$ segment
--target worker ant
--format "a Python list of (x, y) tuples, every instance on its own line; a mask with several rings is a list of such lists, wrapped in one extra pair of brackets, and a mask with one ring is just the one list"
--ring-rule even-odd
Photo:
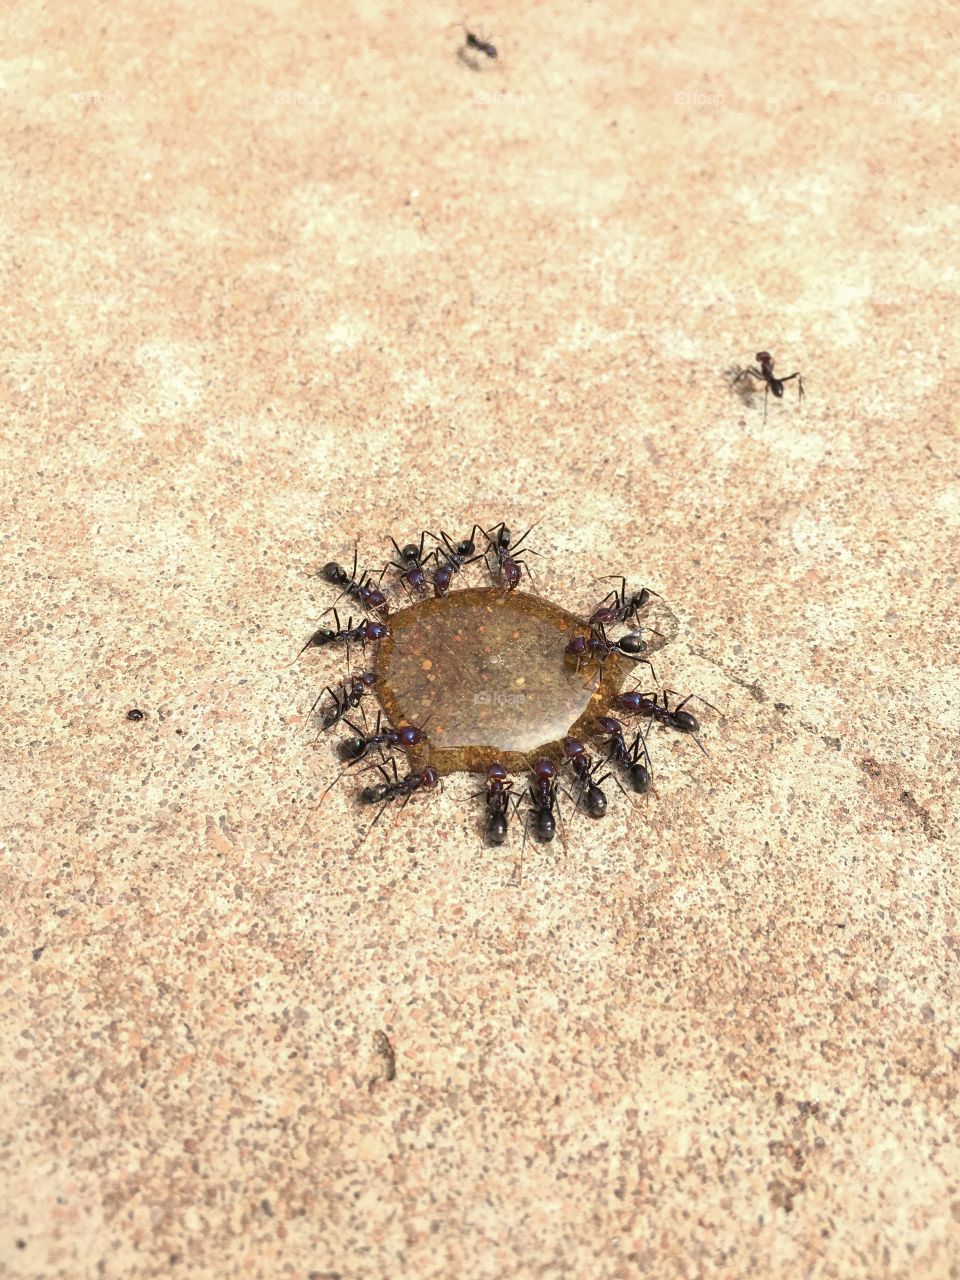
[(358, 736), (341, 740), (339, 747), (340, 757), (353, 763), (363, 759), (372, 747), (400, 748), (405, 750), (421, 743), (426, 735), (421, 727), (406, 725), (381, 729), (383, 721), (382, 712), (378, 712), (373, 734), (368, 734), (347, 717), (343, 717), (346, 723)]
[(533, 577), (522, 556), (529, 554), (540, 554), (528, 548), (518, 555), (520, 547), (536, 524), (532, 526), (515, 542), (511, 542), (511, 533), (503, 521), (490, 531), (483, 531), (488, 543), (488, 549), (485, 556), (493, 552), (496, 557), (498, 573), (510, 592), (519, 585), (521, 578), (521, 570), (526, 570), (528, 577)]
[(613, 761), (626, 770), (633, 790), (644, 795), (648, 792), (651, 784), (650, 762), (645, 739), (641, 731), (638, 731), (630, 746), (626, 745), (621, 722), (614, 717), (598, 716), (595, 723), (597, 733), (607, 738), (609, 742), (607, 762)]
[(803, 400), (804, 393), (802, 378), (799, 370), (783, 378), (778, 378), (773, 375), (774, 359), (768, 351), (757, 352), (756, 357), (760, 369), (751, 366), (739, 371), (733, 379), (731, 386), (735, 385), (744, 375), (749, 375), (764, 382), (765, 386), (764, 401), (764, 420), (766, 420), (768, 395), (771, 391), (777, 399), (784, 396), (784, 383), (797, 378), (798, 384), (798, 404)]
[(498, 51), (492, 43), (469, 30), (463, 22), (450, 24), (454, 26), (460, 26), (465, 34), (464, 43), (458, 51), (458, 57), (474, 70), (479, 70), (479, 65), (465, 54), (468, 49), (483, 54), (490, 60), (496, 60), (498, 56)]
[(607, 808), (607, 800), (601, 785), (611, 775), (607, 773), (598, 779), (595, 775), (607, 763), (601, 760), (593, 761), (582, 742), (567, 737), (563, 742), (563, 751), (567, 762), (582, 785), (577, 804), (584, 800), (587, 813), (594, 819), (605, 815)]
[[(342, 599), (345, 595), (357, 600), (363, 608), (376, 612), (385, 612), (387, 608), (387, 598), (378, 588), (372, 585), (372, 575), (366, 570), (357, 580), (357, 548), (355, 547), (353, 566), (349, 572), (337, 562), (328, 562), (321, 571), (324, 578), (332, 584), (343, 588), (337, 600)], [(334, 609), (331, 605), (324, 613), (329, 613)]]
[[(621, 588), (608, 593), (595, 608), (589, 619), (590, 624), (616, 625), (625, 623), (632, 617), (639, 621), (639, 613), (649, 602), (652, 597), (660, 598), (658, 594), (645, 587), (638, 592), (627, 595), (627, 579), (620, 575)], [(616, 580), (616, 575), (611, 575), (609, 580)], [(612, 599), (612, 603), (606, 603)]]
[(364, 839), (380, 819), (389, 803), (402, 799), (401, 811), (416, 792), (433, 789), (439, 783), (439, 774), (433, 766), (427, 766), (419, 771), (412, 772), (403, 778), (399, 776), (395, 759), (391, 756), (388, 761), (392, 767), (393, 781), (382, 763), (374, 766), (382, 776), (385, 781), (363, 788), (360, 793), (360, 801), (365, 804), (380, 804), (381, 808), (365, 834)]
[(389, 626), (383, 622), (367, 620), (354, 627), (352, 617), (348, 619), (346, 627), (341, 627), (338, 612), (334, 606), (333, 611), (335, 628), (319, 628), (308, 640), (301, 650), (299, 656), (309, 647), (325, 647), (338, 642), (344, 642), (348, 650), (351, 642), (365, 646), (367, 641), (376, 642), (390, 635)]
[(474, 795), (485, 795), (488, 814), (486, 829), (487, 840), (493, 845), (501, 845), (507, 839), (509, 811), (511, 802), (516, 810), (519, 799), (513, 791), (512, 785), (507, 779), (507, 772), (499, 762), (492, 762), (488, 767), (486, 773), (487, 784), (485, 791), (474, 793)]
[[(675, 691), (663, 689), (663, 705), (659, 705), (659, 696), (656, 692), (644, 693), (634, 690), (615, 695), (611, 702), (614, 708), (630, 714), (637, 714), (656, 721), (663, 726), (690, 735), (704, 754), (709, 755), (697, 736), (701, 726), (695, 715), (682, 709), (695, 695), (689, 694), (673, 709), (669, 709), (668, 694), (680, 697)], [(699, 699), (714, 710), (711, 704)]]
[[(434, 573), (434, 593), (436, 597), (442, 597), (446, 595), (450, 587), (453, 576), (466, 566), (482, 558), (476, 552), (475, 535), (477, 531), (485, 532), (475, 523), (469, 538), (455, 544), (442, 529), (439, 536), (431, 535), (439, 543), (434, 553), (439, 566)], [(444, 563), (440, 564), (440, 556), (444, 557)]]
[(354, 674), (343, 684), (339, 692), (328, 686), (321, 691), (311, 708), (311, 714), (315, 711), (325, 695), (329, 693), (333, 704), (322, 716), (321, 726), (324, 731), (332, 728), (344, 718), (347, 711), (359, 707), (363, 696), (374, 687), (376, 677), (373, 671)]
[[(399, 572), (401, 584), (408, 593), (410, 589), (424, 591), (428, 588), (424, 567), (424, 541), (427, 535), (425, 530), (421, 535), (419, 544), (407, 544), (401, 549), (391, 535), (390, 540), (398, 556), (398, 561), (389, 560), (381, 573), (379, 580), (381, 582), (388, 568), (394, 568)], [(435, 550), (426, 557), (436, 556)]]
[(629, 633), (616, 639), (607, 636), (603, 623), (592, 624), (589, 636), (576, 635), (568, 643), (564, 651), (567, 656), (575, 659), (578, 672), (583, 662), (596, 658), (602, 680), (603, 663), (614, 653), (648, 665), (653, 679), (657, 679), (652, 663), (649, 658), (642, 656), (648, 646), (640, 631)]

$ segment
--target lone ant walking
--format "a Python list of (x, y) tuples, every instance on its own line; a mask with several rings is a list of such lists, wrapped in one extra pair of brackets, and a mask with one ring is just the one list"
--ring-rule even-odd
[(464, 32), (464, 42), (458, 51), (458, 57), (474, 70), (479, 70), (479, 65), (468, 57), (466, 51), (468, 50), (483, 54), (491, 61), (498, 59), (498, 52), (496, 48), (491, 42), (469, 30), (464, 22), (451, 24), (453, 26), (459, 26)]
[(754, 378), (761, 380), (765, 383), (764, 405), (764, 421), (766, 421), (768, 396), (771, 391), (776, 398), (782, 398), (784, 394), (784, 383), (797, 378), (798, 384), (798, 404), (803, 400), (804, 394), (802, 379), (799, 370), (783, 378), (778, 378), (773, 375), (774, 360), (769, 352), (761, 351), (755, 355), (760, 368), (749, 366), (737, 373), (730, 385), (735, 385), (743, 376), (748, 374)]

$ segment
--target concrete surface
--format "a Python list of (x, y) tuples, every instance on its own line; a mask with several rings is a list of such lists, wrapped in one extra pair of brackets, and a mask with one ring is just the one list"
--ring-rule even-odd
[[(4, 576), (9, 613), (3, 652), (1, 1271), (15, 1280), (100, 1277), (944, 1277), (960, 1275), (956, 818), (958, 772), (957, 45), (942, 12), (836, 3), (510, 6), (469, 14), (436, 5), (43, 5), (29, 0), (8, 13), (3, 54)], [(654, 734), (655, 797), (635, 811), (617, 795), (603, 824), (571, 823), (568, 847), (528, 845), (522, 889), (511, 886), (519, 844), (485, 850), (467, 777), (359, 841), (368, 820), (344, 784), (317, 806), (334, 764), (329, 741), (314, 749), (306, 712), (335, 662), (296, 652), (330, 598), (313, 577), (320, 564), (437, 526), (460, 531), (475, 518), (538, 529), (544, 590), (568, 609), (596, 598), (595, 575), (620, 571), (663, 592), (683, 627), (657, 665), (669, 687), (702, 694), (708, 762), (688, 742)], [(806, 381), (805, 407), (739, 397), (722, 373), (765, 347)], [(455, 21), (468, 16), (503, 52), (477, 74), (457, 60)]]

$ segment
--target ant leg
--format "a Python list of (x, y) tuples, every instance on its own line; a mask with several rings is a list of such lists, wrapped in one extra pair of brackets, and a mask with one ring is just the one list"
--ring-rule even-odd
[(783, 383), (794, 379), (795, 377), (798, 381), (798, 403), (803, 399), (805, 394), (803, 388), (802, 378), (800, 372), (798, 371), (779, 380)]
[[(711, 704), (701, 696), (690, 693), (673, 709), (673, 714), (682, 709), (685, 704), (692, 698), (694, 698), (716, 712), (723, 718), (725, 718), (718, 708)], [(664, 694), (671, 694), (676, 697), (680, 696), (679, 692), (669, 689), (664, 689)]]
[(532, 524), (526, 532), (522, 535), (520, 539), (513, 542), (510, 547), (511, 552), (515, 555), (529, 534), (535, 528), (541, 523), (541, 519)]
[(755, 378), (765, 381), (763, 373), (759, 370), (751, 366), (748, 366), (740, 371), (732, 380), (731, 386), (735, 385), (744, 374), (749, 374)]

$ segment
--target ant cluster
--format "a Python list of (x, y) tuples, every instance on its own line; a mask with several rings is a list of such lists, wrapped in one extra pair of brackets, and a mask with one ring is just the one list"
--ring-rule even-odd
[[(401, 546), (391, 537), (394, 554), (377, 573), (359, 570), (356, 550), (350, 571), (334, 561), (325, 565), (320, 575), (341, 592), (329, 609), (334, 625), (316, 629), (301, 650), (342, 644), (346, 651), (376, 647), (373, 669), (350, 673), (337, 688), (327, 685), (314, 702), (322, 732), (343, 723), (352, 733), (338, 743), (344, 768), (325, 790), (321, 802), (341, 777), (369, 771), (379, 776), (358, 793), (362, 804), (380, 806), (369, 831), (392, 802), (404, 807), (416, 793), (442, 787), (443, 775), (462, 770), (483, 774), (487, 841), (498, 846), (507, 840), (510, 820), (526, 802), (523, 842), (530, 828), (542, 842), (563, 834), (562, 797), (597, 820), (608, 811), (604, 786), (611, 778), (623, 793), (649, 794), (652, 779), (647, 737), (653, 723), (692, 737), (700, 748), (698, 719), (685, 707), (693, 694), (670, 707), (671, 690), (622, 689), (635, 663), (646, 663), (656, 685), (650, 654), (668, 642), (669, 623), (677, 621), (648, 587), (630, 593), (625, 577), (586, 616), (569, 614), (537, 596), (516, 591), (524, 574), (533, 579), (526, 557), (539, 554), (525, 545), (531, 529), (516, 539), (503, 521), (488, 531), (475, 523), (468, 538), (455, 540), (442, 530)], [(537, 684), (531, 672), (542, 659), (547, 681), (566, 698), (559, 719), (538, 720), (539, 706), (533, 710), (533, 736), (523, 736), (501, 705), (534, 694), (490, 694), (487, 671), (473, 671), (463, 632), (486, 633), (472, 656), (473, 667), (484, 666), (484, 655), (498, 675), (509, 662), (496, 645), (514, 643), (530, 613), (543, 629), (530, 636), (535, 659), (526, 658), (510, 688)], [(455, 653), (447, 672), (455, 687), (446, 701), (420, 702), (429, 712), (410, 722), (411, 695), (398, 647), (404, 631), (428, 643), (414, 652), (415, 695), (436, 699), (445, 654)], [(470, 687), (486, 718), (459, 725), (460, 737), (452, 737), (450, 708), (468, 705)], [(452, 590), (454, 581), (478, 562), (485, 566), (490, 585)], [(342, 625), (337, 606), (347, 597), (369, 616)], [(365, 712), (366, 700), (372, 692), (380, 705), (371, 731)], [(527, 786), (516, 790), (510, 774), (526, 773)], [(401, 774), (396, 755), (406, 759), (410, 771)], [(598, 744), (594, 755), (585, 744), (590, 737)], [(626, 626), (631, 628), (616, 637), (611, 631)], [(623, 722), (634, 721), (632, 737)]]

